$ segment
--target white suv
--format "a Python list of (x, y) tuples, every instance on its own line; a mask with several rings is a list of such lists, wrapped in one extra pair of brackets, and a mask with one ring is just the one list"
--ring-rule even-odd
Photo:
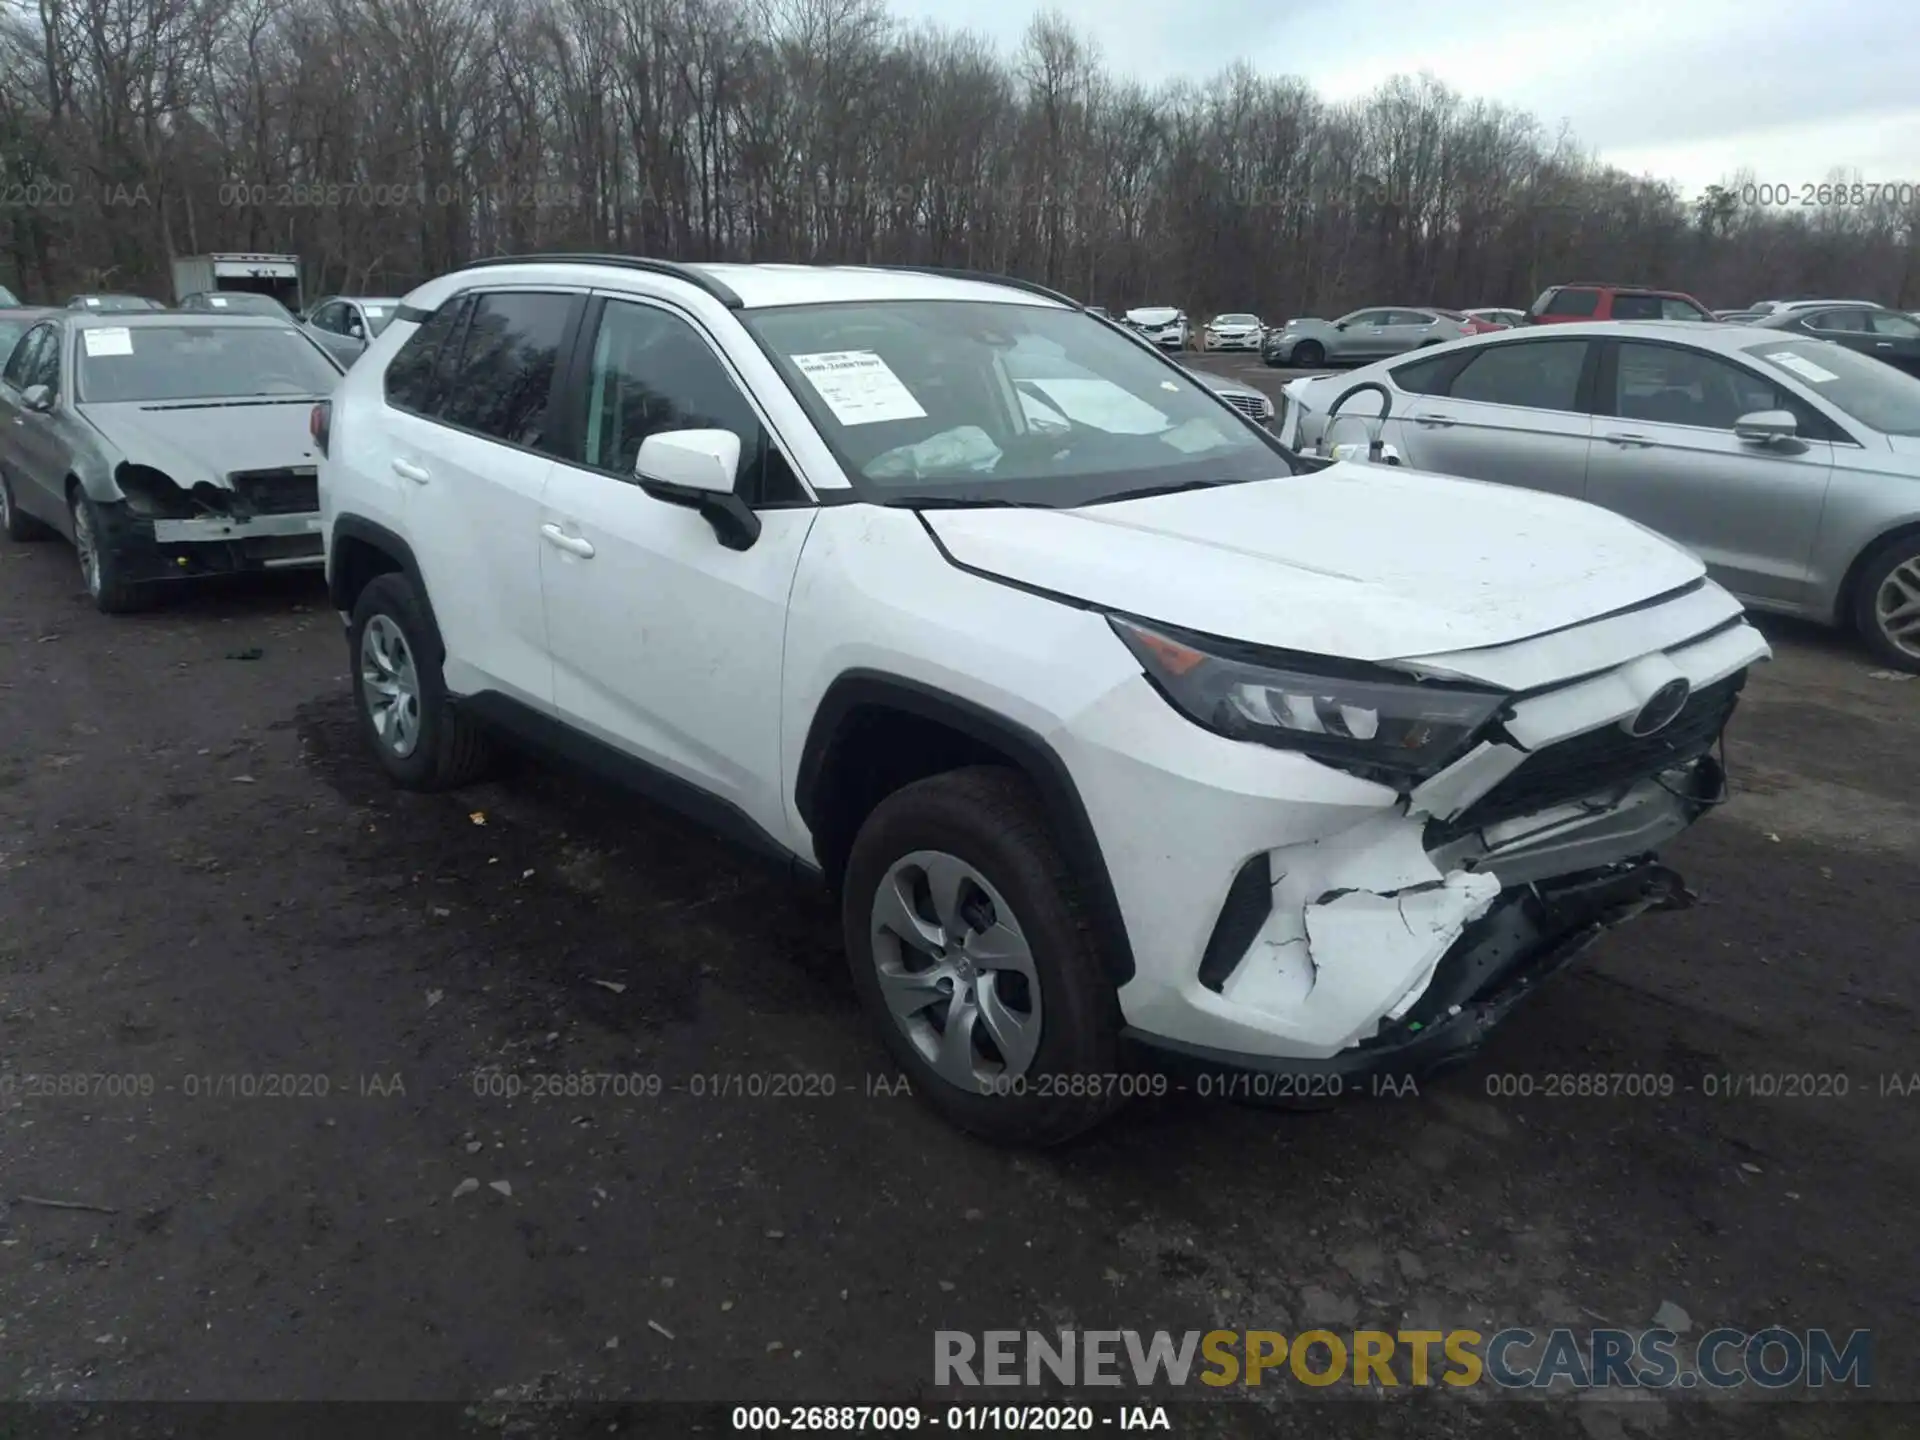
[(960, 1125), (1004, 1142), (1055, 1142), (1086, 1128), (1171, 1062), (1234, 1072), (1249, 1093), (1324, 1098), (1459, 1059), (1533, 985), (1608, 923), (1686, 897), (1652, 853), (1722, 796), (1713, 749), (1762, 640), (1692, 556), (1633, 524), (1573, 500), (1292, 453), (1147, 345), (1046, 290), (974, 276), (887, 269), (673, 264), (618, 257), (537, 257), (484, 263), (420, 287), (314, 418), (332, 599), (347, 620), (359, 711), (370, 746), (399, 785), (453, 787), (476, 777), (501, 734), (570, 755), (708, 820), (838, 891), (857, 991), (914, 1087)]

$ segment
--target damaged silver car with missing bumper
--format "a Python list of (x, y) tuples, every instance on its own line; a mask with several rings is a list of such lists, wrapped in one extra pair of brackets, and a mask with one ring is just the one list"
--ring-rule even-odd
[(101, 611), (121, 614), (151, 605), (166, 582), (213, 574), (322, 565), (315, 458), (308, 424), (314, 402), (330, 394), (341, 368), (293, 324), (264, 317), (173, 312), (102, 315), (73, 312), (47, 318), (20, 338), (0, 370), (0, 528), (16, 542), (58, 533), (73, 542), (88, 591)]

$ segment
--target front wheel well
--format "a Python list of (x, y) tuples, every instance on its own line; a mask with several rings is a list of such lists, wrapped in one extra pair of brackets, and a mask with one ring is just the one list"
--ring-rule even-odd
[(1920, 521), (1913, 521), (1902, 525), (1876, 538), (1860, 550), (1851, 563), (1837, 591), (1834, 619), (1837, 626), (1853, 629), (1857, 608), (1857, 592), (1869, 562), (1891, 545), (1902, 540), (1920, 540)]
[(817, 857), (828, 885), (837, 890), (857, 833), (873, 810), (891, 794), (918, 780), (974, 765), (998, 765), (1019, 769), (1014, 758), (984, 741), (936, 719), (877, 704), (863, 703), (849, 710), (838, 723), (812, 777), (806, 809)]
[(804, 744), (795, 776), (794, 803), (812, 836), (815, 858), (830, 889), (839, 890), (854, 841), (876, 806), (900, 788), (933, 775), (977, 765), (999, 766), (1017, 773), (1034, 792), (1094, 926), (1102, 957), (1116, 985), (1125, 985), (1136, 973), (1130, 938), (1098, 836), (1073, 777), (1056, 751), (1038, 734), (995, 710), (920, 683), (878, 671), (854, 670), (843, 673), (824, 694)]

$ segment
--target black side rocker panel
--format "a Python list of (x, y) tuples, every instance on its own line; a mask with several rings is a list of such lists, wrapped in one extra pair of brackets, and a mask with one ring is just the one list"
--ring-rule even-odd
[(739, 808), (692, 783), (581, 732), (509, 696), (488, 690), (453, 702), (483, 724), (565, 764), (574, 766), (675, 812), (719, 836), (805, 880), (819, 881), (819, 869), (787, 848)]
[(894, 709), (947, 726), (1012, 757), (1039, 794), (1090, 913), (1102, 954), (1117, 985), (1133, 979), (1135, 963), (1126, 927), (1096, 833), (1069, 771), (1051, 746), (1033, 731), (977, 704), (926, 685), (877, 671), (857, 669), (845, 672), (828, 687), (811, 723), (796, 773), (794, 802), (810, 829), (818, 831), (820, 789), (824, 768), (844, 720), (863, 706)]

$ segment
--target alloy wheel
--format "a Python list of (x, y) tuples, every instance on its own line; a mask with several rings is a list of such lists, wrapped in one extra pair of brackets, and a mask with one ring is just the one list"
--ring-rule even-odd
[(1041, 989), (1029, 945), (1010, 906), (976, 868), (951, 854), (923, 849), (896, 860), (877, 887), (871, 911), (872, 952), (882, 996), (901, 1031), (937, 1074), (958, 1088), (984, 1093), (997, 1083), (1023, 1076), (1032, 1065), (1042, 1033)]
[(74, 541), (79, 564), (88, 593), (97, 599), (101, 590), (101, 569), (97, 537), (95, 533), (90, 509), (82, 498), (76, 497), (73, 509)]
[(1875, 599), (1875, 617), (1882, 633), (1891, 645), (1906, 655), (1920, 659), (1920, 554), (1908, 558), (1893, 568), (1882, 581)]
[(411, 754), (419, 742), (421, 723), (420, 691), (415, 663), (402, 629), (386, 615), (375, 615), (365, 624), (360, 645), (361, 683), (369, 717), (380, 742), (401, 759)]

